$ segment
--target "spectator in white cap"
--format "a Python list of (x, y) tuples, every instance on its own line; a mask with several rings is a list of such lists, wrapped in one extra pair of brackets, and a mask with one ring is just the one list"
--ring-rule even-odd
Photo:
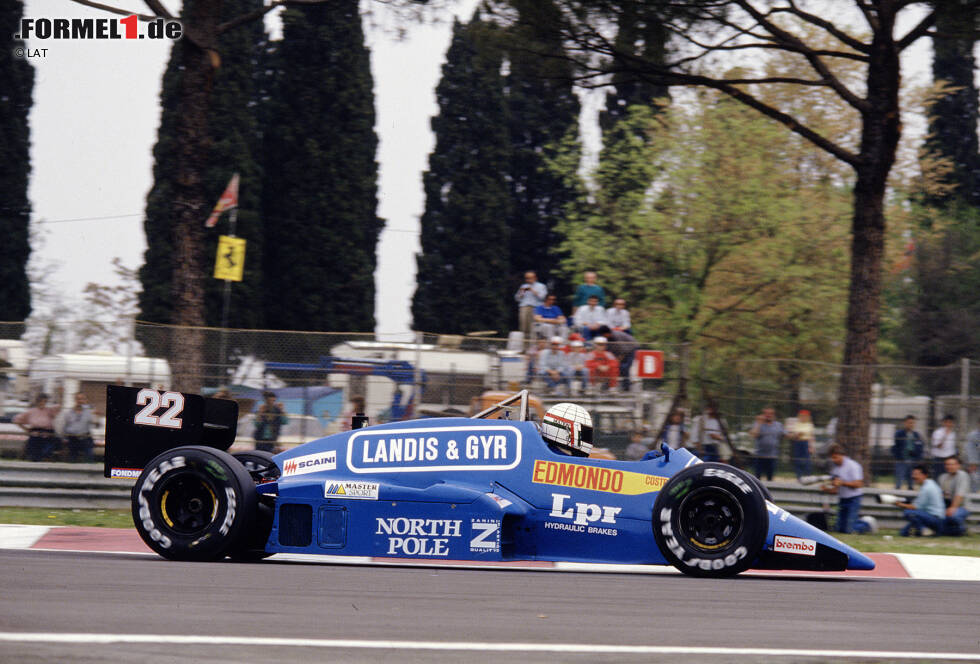
[(550, 341), (549, 347), (540, 353), (538, 359), (538, 375), (543, 378), (546, 388), (550, 391), (563, 386), (567, 389), (570, 382), (566, 354), (562, 348), (563, 341), (560, 336), (553, 336)]

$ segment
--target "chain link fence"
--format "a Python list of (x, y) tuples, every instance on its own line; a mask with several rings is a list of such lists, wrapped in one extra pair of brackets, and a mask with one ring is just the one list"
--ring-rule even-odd
[[(791, 428), (800, 409), (810, 410), (816, 429), (816, 459), (810, 459), (813, 472), (822, 471), (822, 453), (834, 437), (841, 365), (790, 359), (740, 359), (715, 368), (691, 361), (689, 347), (640, 339), (640, 347), (664, 352), (663, 378), (633, 381), (630, 391), (604, 391), (594, 384), (587, 389), (572, 380), (570, 394), (550, 394), (544, 382), (529, 370), (540, 342), (526, 343), (517, 336), (412, 334), (398, 335), (186, 328), (137, 322), (111, 345), (115, 351), (79, 350), (93, 345), (80, 342), (29, 348), (20, 339), (23, 323), (0, 323), (0, 452), (14, 455), (24, 432), (8, 421), (42, 391), (52, 395), (55, 402), (68, 407), (75, 392), (84, 392), (99, 418), (104, 417), (105, 385), (114, 383), (168, 389), (187, 389), (187, 383), (207, 396), (224, 391), (240, 405), (239, 443), (249, 445), (255, 432), (255, 412), (263, 400), (263, 392), (271, 389), (288, 414), (277, 444), (283, 448), (347, 428), (352, 411), (364, 409), (372, 423), (425, 416), (469, 414), (485, 406), (483, 393), (530, 388), (544, 407), (557, 400), (577, 399), (605, 418), (608, 447), (621, 457), (633, 430), (642, 430), (647, 437), (656, 434), (673, 404), (683, 406), (687, 432), (706, 401), (716, 401), (734, 447), (742, 449), (750, 461), (755, 444), (748, 433), (762, 407), (774, 407), (777, 418)], [(877, 366), (868, 437), (871, 445), (871, 471), (882, 482), (893, 472), (891, 447), (895, 430), (909, 413), (917, 417), (917, 429), (926, 441), (946, 413), (955, 417), (960, 452), (980, 413), (980, 364), (965, 361), (945, 367)], [(791, 444), (784, 440), (778, 472), (792, 472)], [(197, 344), (198, 358), (189, 371), (177, 368), (192, 352), (187, 343)], [(67, 320), (60, 327), (72, 329)]]

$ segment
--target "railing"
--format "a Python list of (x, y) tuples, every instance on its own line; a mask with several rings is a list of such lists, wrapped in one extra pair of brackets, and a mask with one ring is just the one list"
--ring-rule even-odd
[(110, 479), (103, 478), (103, 465), (99, 463), (77, 463), (2, 461), (0, 465), (0, 506), (36, 507), (58, 509), (88, 508), (107, 509), (128, 509), (131, 504), (131, 490), (134, 480)]

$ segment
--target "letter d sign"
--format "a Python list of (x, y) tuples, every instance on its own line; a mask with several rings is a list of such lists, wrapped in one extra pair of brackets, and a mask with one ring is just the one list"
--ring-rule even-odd
[(635, 359), (637, 366), (637, 378), (658, 379), (663, 378), (663, 351), (647, 350), (638, 350), (635, 355)]

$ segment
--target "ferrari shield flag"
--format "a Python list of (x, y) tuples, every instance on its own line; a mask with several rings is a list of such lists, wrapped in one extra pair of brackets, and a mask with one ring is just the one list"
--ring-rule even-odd
[(218, 244), (214, 274), (214, 278), (232, 281), (242, 281), (246, 244), (246, 239), (224, 235), (220, 235)]
[(235, 173), (230, 180), (225, 190), (219, 199), (211, 214), (206, 221), (205, 226), (209, 228), (215, 226), (221, 214), (226, 211), (238, 207), (239, 174)]

